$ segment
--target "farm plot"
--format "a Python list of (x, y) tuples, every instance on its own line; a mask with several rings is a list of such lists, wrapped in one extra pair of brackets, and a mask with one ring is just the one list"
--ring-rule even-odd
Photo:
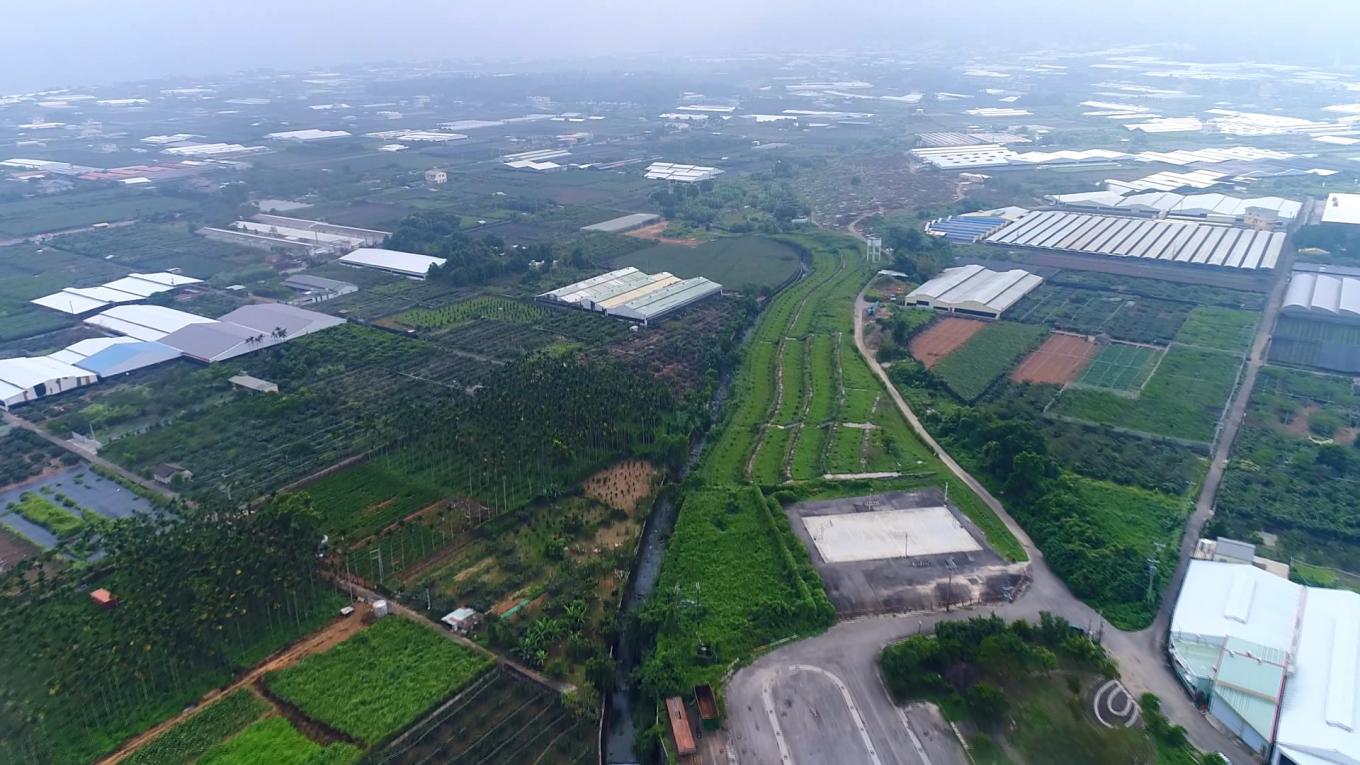
[(1164, 356), (1160, 365), (1135, 399), (1103, 391), (1070, 388), (1061, 395), (1054, 410), (1057, 414), (1106, 425), (1198, 442), (1209, 442), (1214, 436), (1219, 418), (1233, 388), (1243, 358), (1231, 354), (1182, 346), (1173, 346)]
[(248, 690), (239, 690), (213, 703), (137, 750), (123, 760), (124, 765), (169, 765), (194, 761), (262, 717), (269, 709), (269, 705)]
[(413, 727), (405, 736), (370, 758), (374, 765), (421, 765), (437, 762), (447, 765), (479, 765), (487, 763), (535, 763), (539, 765), (582, 765), (596, 760), (594, 725), (590, 720), (579, 718), (564, 708), (557, 695), (507, 669), (498, 669), (486, 674), (453, 701)]
[(378, 743), (415, 720), (432, 706), (474, 679), (492, 664), (484, 655), (466, 649), (429, 628), (400, 617), (389, 617), (324, 653), (310, 655), (291, 667), (265, 676), (270, 690), (315, 719), (369, 743)]
[(270, 717), (250, 725), (237, 735), (212, 748), (198, 760), (198, 765), (254, 765), (265, 762), (275, 765), (312, 765), (316, 763), (339, 765), (356, 762), (361, 754), (360, 750), (348, 744), (340, 743), (332, 744), (324, 748), (301, 733), (284, 717)]
[(965, 401), (974, 401), (999, 377), (1012, 367), (1019, 358), (1037, 345), (1048, 332), (1047, 328), (1041, 326), (1006, 322), (987, 324), (963, 346), (942, 359), (933, 369), (951, 391)]
[(1193, 309), (1174, 340), (1181, 344), (1241, 354), (1245, 354), (1249, 350), (1255, 334), (1259, 315), (1250, 312), (1210, 306)]
[(1091, 288), (1079, 288), (1046, 283), (1022, 299), (1007, 315), (1008, 320), (1039, 324), (1077, 333), (1092, 335), (1105, 334), (1115, 338), (1133, 342), (1162, 343), (1172, 341), (1192, 306), (1170, 300)]
[(324, 529), (343, 538), (362, 538), (433, 503), (443, 495), (437, 488), (403, 476), (382, 460), (378, 460), (348, 468), (321, 479), (306, 490), (321, 513)]
[(928, 368), (932, 368), (943, 358), (966, 343), (975, 334), (988, 325), (980, 320), (953, 318), (945, 318), (935, 323), (912, 339), (909, 348), (912, 356)]
[(649, 273), (666, 271), (682, 278), (702, 276), (738, 290), (748, 286), (777, 286), (794, 276), (799, 267), (799, 256), (795, 250), (782, 242), (761, 237), (736, 237), (720, 239), (694, 247), (669, 244), (663, 244), (622, 255), (612, 260), (613, 267), (633, 266)]
[(1053, 333), (1012, 372), (1011, 377), (1014, 382), (1048, 384), (1064, 384), (1074, 381), (1080, 375), (1096, 354), (1097, 346), (1086, 337), (1057, 333)]
[(1120, 391), (1137, 391), (1145, 384), (1161, 357), (1161, 352), (1154, 348), (1117, 343), (1112, 343), (1101, 348), (1079, 379), (1080, 384)]
[(161, 213), (182, 211), (194, 207), (193, 203), (183, 199), (123, 189), (104, 189), (92, 191), (30, 198), (0, 204), (0, 234), (18, 237), (40, 233), (65, 230), (102, 222), (109, 222), (135, 218)]

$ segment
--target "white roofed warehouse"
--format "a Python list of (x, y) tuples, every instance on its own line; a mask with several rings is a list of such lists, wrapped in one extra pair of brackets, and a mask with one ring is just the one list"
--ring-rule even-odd
[(1042, 283), (1042, 277), (1018, 268), (1003, 272), (989, 270), (979, 265), (968, 265), (946, 269), (938, 276), (905, 295), (905, 304), (910, 307), (928, 308), (936, 311), (992, 319), (996, 319), (1032, 290)]
[(48, 357), (22, 357), (18, 358), (0, 359), (0, 408), (8, 410), (17, 405), (93, 383), (97, 378), (94, 372)]
[(365, 247), (353, 251), (337, 260), (341, 264), (359, 267), (372, 268), (414, 278), (425, 279), (431, 267), (442, 266), (446, 263), (446, 259), (387, 249)]
[(722, 286), (701, 276), (683, 280), (669, 273), (647, 274), (633, 267), (626, 267), (563, 287), (538, 296), (542, 301), (593, 311), (638, 322), (644, 325), (712, 296), (721, 294)]
[(1284, 314), (1360, 325), (1360, 269), (1341, 267), (1299, 265), (1291, 276), (1282, 307)]

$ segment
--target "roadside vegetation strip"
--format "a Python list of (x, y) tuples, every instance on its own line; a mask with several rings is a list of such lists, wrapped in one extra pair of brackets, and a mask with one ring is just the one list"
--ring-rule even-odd
[(1176, 438), (1207, 443), (1213, 440), (1218, 422), (1236, 381), (1243, 357), (1223, 352), (1176, 345), (1167, 351), (1156, 371), (1143, 387), (1138, 397), (1133, 399), (1101, 391), (1082, 389), (1067, 389), (1050, 411), (1082, 420)]
[(247, 690), (238, 690), (209, 705), (178, 725), (143, 746), (122, 760), (123, 765), (174, 765), (195, 760), (229, 737), (245, 728), (269, 711), (269, 704)]
[(398, 616), (391, 616), (324, 653), (308, 656), (293, 666), (265, 677), (272, 691), (313, 718), (368, 743), (376, 744), (417, 719), (435, 704), (474, 679), (491, 665), (486, 657), (454, 643), (430, 629)]
[(970, 338), (967, 343), (943, 358), (932, 369), (957, 396), (969, 403), (983, 394), (994, 381), (1013, 368), (1017, 360), (1039, 344), (1048, 333), (1047, 327), (1007, 322), (996, 322), (986, 326)]

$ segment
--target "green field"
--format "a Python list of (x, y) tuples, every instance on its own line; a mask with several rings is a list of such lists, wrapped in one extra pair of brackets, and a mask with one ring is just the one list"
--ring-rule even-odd
[(255, 765), (266, 762), (272, 765), (343, 765), (356, 762), (361, 754), (360, 750), (348, 744), (338, 743), (324, 748), (301, 733), (284, 717), (270, 717), (249, 726), (242, 732), (210, 750), (197, 761), (197, 765)]
[[(690, 492), (684, 499), (656, 588), (657, 597), (648, 603), (644, 619), (664, 618), (669, 621), (656, 637), (655, 651), (648, 662), (665, 685), (654, 690), (674, 694), (701, 682), (718, 683), (728, 662), (745, 655), (758, 646), (786, 636), (807, 632), (830, 625), (835, 612), (805, 550), (789, 527), (782, 509), (753, 486), (736, 489), (709, 489)], [(711, 662), (693, 664), (701, 645), (711, 652)]]
[(1243, 358), (1231, 354), (1177, 345), (1166, 352), (1160, 365), (1135, 399), (1095, 390), (1070, 388), (1060, 396), (1054, 409), (1057, 414), (1102, 424), (1192, 441), (1209, 442), (1214, 436), (1219, 418), (1235, 383)]
[(759, 237), (738, 237), (718, 239), (695, 247), (661, 244), (617, 257), (611, 262), (614, 267), (633, 266), (648, 273), (667, 272), (683, 278), (704, 276), (731, 289), (741, 289), (749, 285), (769, 287), (779, 285), (794, 275), (799, 267), (799, 258), (796, 251), (781, 242)]
[(1156, 349), (1119, 343), (1112, 343), (1103, 347), (1088, 365), (1078, 380), (1079, 384), (1124, 391), (1137, 391), (1145, 383), (1157, 364), (1160, 354)]
[(269, 709), (268, 704), (247, 690), (238, 690), (204, 708), (139, 749), (123, 761), (128, 765), (171, 765), (193, 761), (263, 716)]
[(945, 356), (932, 370), (952, 392), (965, 401), (973, 401), (983, 394), (997, 378), (1009, 371), (1019, 359), (1039, 344), (1048, 333), (1047, 328), (1037, 325), (1003, 322), (990, 323), (970, 338), (966, 344)]
[(1249, 350), (1254, 337), (1259, 315), (1251, 312), (1203, 305), (1191, 311), (1176, 337), (1176, 343), (1241, 354), (1245, 354)]
[(0, 204), (0, 235), (19, 237), (86, 226), (96, 223), (138, 218), (149, 215), (186, 210), (195, 206), (190, 201), (138, 190), (108, 189), (29, 198)]
[(361, 539), (433, 503), (442, 496), (437, 488), (400, 474), (382, 461), (374, 461), (337, 472), (318, 481), (306, 489), (321, 514), (323, 528), (343, 538)]
[(431, 707), (490, 667), (490, 661), (480, 654), (464, 648), (429, 628), (395, 615), (385, 619), (324, 653), (311, 655), (291, 667), (266, 676), (270, 689), (314, 718), (373, 745), (415, 721)]

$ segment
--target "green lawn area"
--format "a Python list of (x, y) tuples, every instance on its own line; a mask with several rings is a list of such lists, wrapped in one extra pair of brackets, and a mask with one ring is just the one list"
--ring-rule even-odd
[(490, 666), (491, 662), (482, 655), (457, 644), (427, 627), (398, 616), (390, 616), (324, 653), (315, 654), (290, 667), (265, 676), (270, 689), (311, 716), (373, 745), (412, 723), (434, 705), (462, 687)]
[(773, 286), (780, 284), (793, 275), (799, 267), (799, 257), (795, 250), (781, 242), (759, 237), (720, 238), (695, 247), (664, 244), (658, 245), (619, 256), (611, 262), (614, 267), (632, 266), (649, 273), (665, 271), (683, 278), (703, 276), (732, 289), (740, 289), (748, 285)]
[(1035, 347), (1048, 333), (1048, 328), (1038, 325), (1003, 322), (995, 322), (988, 325), (970, 338), (966, 344), (945, 356), (932, 370), (949, 389), (965, 401), (974, 401), (1000, 376), (1010, 370), (1020, 358)]
[(1176, 343), (1242, 354), (1249, 350), (1256, 331), (1259, 314), (1251, 312), (1212, 306), (1202, 306), (1191, 311), (1176, 337)]
[(1162, 362), (1136, 399), (1096, 390), (1068, 389), (1062, 394), (1053, 410), (1058, 414), (1092, 422), (1193, 441), (1208, 442), (1213, 438), (1217, 423), (1234, 385), (1243, 358), (1222, 352), (1177, 345), (1167, 351)]
[(1116, 343), (1112, 343), (1103, 347), (1092, 360), (1078, 380), (1079, 384), (1125, 391), (1136, 391), (1144, 384), (1155, 367), (1160, 353), (1152, 348)]
[(324, 528), (329, 532), (355, 539), (367, 536), (437, 501), (442, 496), (437, 488), (410, 477), (401, 475), (379, 461), (356, 465), (321, 479), (306, 489), (322, 516)]

